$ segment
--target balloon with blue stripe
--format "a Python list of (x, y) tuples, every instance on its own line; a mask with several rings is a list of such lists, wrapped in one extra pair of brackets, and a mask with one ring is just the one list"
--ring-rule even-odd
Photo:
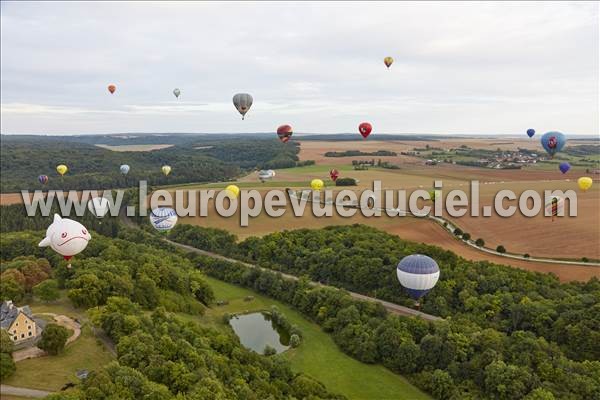
[(166, 207), (160, 207), (152, 210), (150, 217), (150, 221), (152, 225), (156, 230), (161, 231), (168, 231), (172, 229), (177, 223), (178, 217), (174, 209)]
[(403, 258), (399, 263), (397, 267), (397, 276), (400, 283), (412, 298), (417, 300), (429, 292), (436, 284), (439, 278), (440, 272), (438, 264), (431, 258), (425, 255), (418, 254), (414, 254)]

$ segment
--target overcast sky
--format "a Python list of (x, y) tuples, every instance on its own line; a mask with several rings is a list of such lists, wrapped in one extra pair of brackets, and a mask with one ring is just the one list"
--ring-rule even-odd
[[(1, 2), (1, 133), (34, 133), (57, 134), (133, 132), (271, 132), (281, 124), (290, 123), (296, 132), (328, 133), (355, 132), (360, 121), (371, 121), (375, 133), (518, 134), (531, 127), (540, 132), (557, 130), (572, 134), (599, 134), (599, 3), (502, 3), (356, 3), (274, 3), (213, 3), (5, 2)], [(255, 100), (244, 122), (230, 101), (236, 92), (249, 92)], [(383, 63), (384, 56), (392, 56), (396, 61), (388, 71)], [(177, 101), (171, 91), (177, 86), (183, 92)], [(118, 86), (114, 96), (106, 88), (111, 82)]]

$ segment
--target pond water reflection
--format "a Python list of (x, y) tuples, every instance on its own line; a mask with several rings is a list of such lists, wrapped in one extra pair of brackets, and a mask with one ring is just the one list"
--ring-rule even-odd
[(259, 312), (236, 316), (230, 319), (230, 324), (243, 346), (260, 354), (264, 354), (264, 350), (267, 345), (275, 349), (279, 354), (289, 348), (289, 333), (273, 324), (269, 315), (265, 313)]

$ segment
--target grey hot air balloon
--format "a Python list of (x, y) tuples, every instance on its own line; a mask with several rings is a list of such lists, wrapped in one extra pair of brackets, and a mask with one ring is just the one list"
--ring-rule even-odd
[(177, 99), (180, 96), (181, 92), (179, 88), (175, 88), (173, 91), (173, 93), (176, 97)]
[(245, 115), (248, 112), (253, 103), (253, 99), (251, 95), (246, 93), (238, 93), (233, 96), (233, 104), (241, 115), (243, 120)]

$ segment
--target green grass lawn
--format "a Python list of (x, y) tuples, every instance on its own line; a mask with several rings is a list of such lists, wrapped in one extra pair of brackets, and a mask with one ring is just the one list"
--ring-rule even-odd
[[(303, 336), (302, 344), (297, 348), (286, 351), (283, 356), (289, 359), (294, 370), (312, 376), (325, 384), (331, 391), (344, 394), (350, 399), (404, 399), (409, 400), (427, 399), (431, 398), (412, 385), (403, 377), (392, 372), (380, 365), (371, 365), (362, 363), (344, 354), (337, 346), (329, 335), (321, 330), (319, 326), (307, 320), (287, 305), (258, 294), (252, 291), (214, 279), (206, 277), (213, 289), (217, 300), (228, 300), (230, 304), (222, 306), (212, 306), (203, 317), (181, 316), (186, 319), (199, 321), (222, 329), (230, 329), (220, 320), (223, 313), (243, 313), (270, 309), (275, 304), (287, 317), (291, 323), (299, 327)], [(251, 301), (244, 301), (244, 296), (255, 296)]]
[(102, 344), (98, 344), (95, 337), (88, 326), (84, 326), (80, 337), (74, 342), (66, 347), (61, 354), (54, 356), (47, 356), (16, 362), (16, 373), (7, 379), (3, 380), (4, 384), (15, 386), (51, 391), (58, 391), (68, 382), (77, 383), (76, 371), (80, 369), (95, 369), (113, 360), (112, 355)]
[(78, 318), (80, 321), (85, 318), (85, 310), (75, 308), (66, 295), (67, 291), (62, 289), (61, 296), (57, 301), (46, 303), (35, 299), (27, 302), (34, 314), (43, 313), (54, 313), (60, 315), (65, 315), (73, 319)]

